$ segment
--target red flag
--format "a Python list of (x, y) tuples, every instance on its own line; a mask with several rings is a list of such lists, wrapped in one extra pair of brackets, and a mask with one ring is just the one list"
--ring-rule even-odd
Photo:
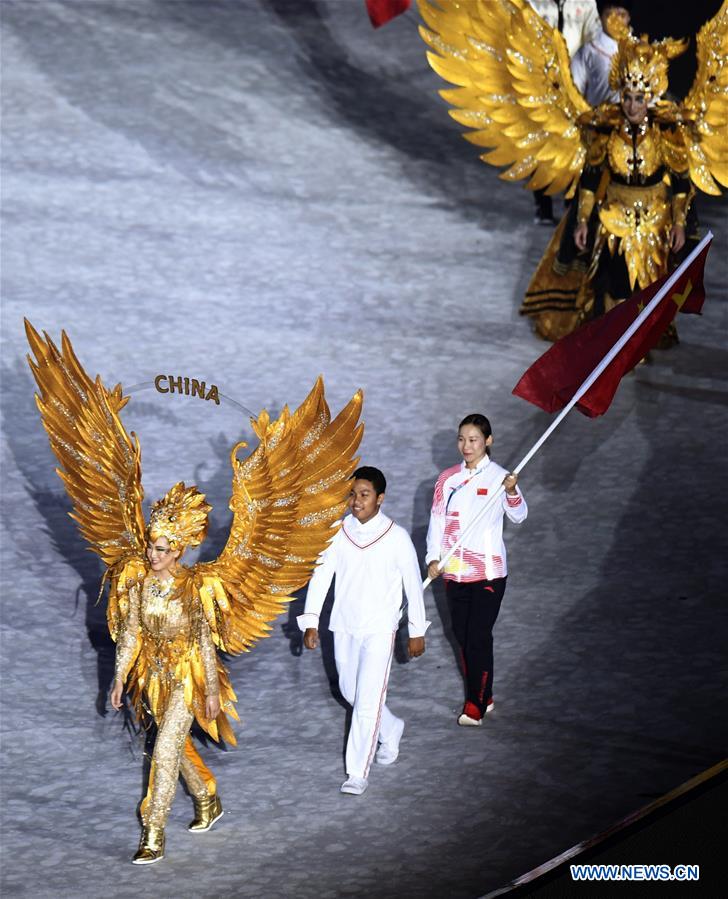
[(373, 27), (377, 28), (385, 24), (392, 19), (408, 10), (411, 4), (411, 0), (366, 0), (367, 11)]
[[(665, 276), (599, 318), (591, 321), (553, 344), (523, 375), (512, 392), (550, 413), (564, 408), (607, 354), (615, 345), (671, 276)], [(703, 249), (678, 277), (676, 281), (593, 384), (575, 404), (584, 415), (593, 417), (603, 414), (609, 407), (622, 377), (634, 367), (657, 343), (678, 310), (685, 313), (700, 313), (705, 297), (703, 282), (704, 264), (710, 244), (709, 240)]]

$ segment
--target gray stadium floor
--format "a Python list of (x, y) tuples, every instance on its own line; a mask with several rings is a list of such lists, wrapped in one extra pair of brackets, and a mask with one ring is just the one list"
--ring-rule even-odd
[(66, 328), (84, 365), (111, 384), (137, 385), (124, 421), (141, 436), (147, 498), (156, 498), (178, 478), (199, 483), (215, 507), (211, 548), (219, 547), (227, 523), (228, 449), (246, 430), (239, 407), (157, 395), (145, 387), (159, 373), (203, 378), (252, 411), (299, 403), (320, 371), (337, 410), (359, 386), (365, 390), (363, 459), (389, 476), (386, 510), (422, 545), (431, 491), (438, 470), (456, 460), (454, 430), (462, 414), (482, 409), (495, 424), (494, 458), (513, 466), (551, 419), (509, 393), (520, 375), (545, 348), (517, 313), (521, 295), (549, 235), (531, 224), (532, 199), (481, 164), (446, 114), (411, 14), (374, 33), (359, 2), (111, 0), (3, 0), (2, 577), (2, 894), (35, 897), (133, 897), (143, 891), (163, 897), (472, 897), (496, 888), (721, 760), (727, 743), (725, 512), (728, 376), (725, 203), (701, 198), (701, 218), (718, 234), (708, 266), (706, 314), (680, 321), (681, 345), (626, 378), (609, 413), (599, 420), (572, 415), (522, 475), (530, 519), (508, 532), (510, 579), (496, 634), (496, 712), (479, 731), (455, 727), (461, 693), (440, 589), (427, 596), (432, 625), (424, 658), (405, 665), (401, 651), (391, 677), (390, 704), (408, 722), (398, 764), (375, 772), (363, 797), (340, 796), (345, 711), (330, 691), (327, 654), (302, 653), (286, 617), (252, 653), (230, 662), (242, 720), (236, 750), (206, 749), (228, 814), (205, 838), (186, 833), (191, 804), (180, 789), (168, 826), (168, 859), (152, 869), (134, 869), (142, 745), (105, 703), (112, 654), (96, 595), (100, 570), (76, 533), (33, 402), (22, 317), (55, 335)]

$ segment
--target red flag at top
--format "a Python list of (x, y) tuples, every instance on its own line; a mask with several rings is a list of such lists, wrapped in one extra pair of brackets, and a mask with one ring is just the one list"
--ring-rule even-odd
[(411, 0), (366, 0), (367, 11), (373, 27), (377, 28), (385, 24), (392, 19), (408, 10), (411, 4)]
[[(593, 320), (556, 342), (525, 372), (512, 392), (550, 413), (564, 408), (588, 378), (671, 276), (664, 276), (628, 300), (618, 305), (601, 317)], [(598, 378), (577, 402), (576, 406), (585, 416), (594, 417), (607, 412), (622, 377), (634, 367), (657, 343), (678, 310), (685, 313), (700, 313), (705, 298), (703, 276), (705, 261), (710, 245), (710, 241), (679, 276), (667, 293), (646, 318)]]

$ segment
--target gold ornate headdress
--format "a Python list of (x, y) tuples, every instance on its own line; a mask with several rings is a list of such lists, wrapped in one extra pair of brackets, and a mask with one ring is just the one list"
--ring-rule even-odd
[(669, 60), (685, 52), (689, 41), (666, 38), (658, 42), (650, 42), (647, 35), (635, 36), (627, 25), (612, 14), (608, 20), (608, 31), (618, 42), (618, 49), (612, 60), (609, 78), (610, 90), (620, 93), (625, 90), (646, 93), (648, 100), (656, 100), (666, 92), (668, 87), (668, 64)]
[(185, 488), (184, 482), (178, 482), (164, 497), (153, 504), (148, 530), (151, 540), (162, 536), (168, 540), (173, 550), (197, 546), (204, 540), (208, 525), (208, 515), (212, 507), (205, 502), (205, 496), (195, 487)]

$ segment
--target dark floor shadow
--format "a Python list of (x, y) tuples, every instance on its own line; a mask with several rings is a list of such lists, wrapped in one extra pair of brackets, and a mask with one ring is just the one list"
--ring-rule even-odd
[[(540, 448), (538, 452), (522, 471), (518, 482), (526, 494), (530, 482), (537, 477), (539, 485), (548, 490), (558, 490), (565, 493), (570, 489), (583, 466), (591, 464), (592, 457), (610, 437), (618, 431), (632, 411), (630, 404), (615, 402), (608, 415), (597, 420), (587, 420), (576, 410), (572, 410), (559, 427)], [(498, 460), (506, 467), (516, 467), (551, 424), (554, 416), (534, 409), (524, 426), (522, 433), (508, 457)], [(579, 434), (579, 451), (576, 457), (571, 446), (567, 451), (564, 441), (560, 439), (559, 428)]]
[(345, 769), (345, 761), (346, 747), (352, 719), (353, 709), (344, 698), (339, 688), (334, 646), (334, 635), (329, 626), (335, 595), (335, 576), (321, 611), (319, 633), (321, 657), (332, 697), (345, 711), (345, 715), (341, 750), (343, 763)]
[(642, 386), (644, 390), (658, 392), (682, 398), (687, 400), (705, 404), (709, 406), (728, 406), (728, 390), (716, 390), (701, 388), (682, 387), (677, 385), (663, 384), (651, 382), (644, 382)]
[(340, 691), (338, 683), (338, 674), (335, 657), (334, 644), (334, 634), (329, 628), (335, 593), (335, 577), (329, 590), (320, 615), (319, 637), (322, 662), (332, 696), (345, 710), (350, 708)]
[(284, 635), (289, 642), (289, 650), (292, 656), (299, 657), (303, 654), (303, 633), (299, 627), (297, 621), (297, 617), (302, 614), (304, 610), (307, 588), (305, 587), (292, 594), (292, 598), (288, 605), (287, 616), (287, 620), (281, 625), (281, 629)]
[[(231, 81), (246, 77), (251, 59), (259, 60), (280, 78), (288, 77), (300, 91), (301, 69), (310, 80), (311, 89), (326, 99), (335, 116), (368, 139), (386, 141), (411, 161), (406, 171), (419, 172), (428, 185), (449, 207), (486, 224), (496, 212), (474, 197), (463, 176), (464, 167), (478, 168), (477, 154), (461, 140), (433, 94), (414, 94), (389, 73), (374, 76), (359, 69), (347, 59), (347, 51), (333, 37), (321, 6), (313, 0), (272, 0), (254, 9), (238, 3), (180, 2), (173, 0), (155, 0), (141, 9), (137, 4), (96, 5), (88, 22), (81, 16), (74, 19), (75, 40), (64, 43), (52, 38), (69, 25), (47, 10), (28, 26), (26, 10), (19, 10), (23, 24), (15, 32), (40, 71), (44, 72), (67, 101), (98, 123), (142, 145), (147, 153), (191, 180), (209, 182), (211, 177), (220, 183), (250, 175), (239, 147), (231, 148), (228, 134), (148, 88), (149, 67), (159, 62), (145, 57), (146, 46), (140, 42), (136, 61), (116, 58), (117, 47), (106, 44), (93, 24), (100, 15), (109, 19), (109, 29), (152, 26), (146, 19), (166, 21), (222, 47), (239, 51), (239, 72), (235, 65), (230, 72)], [(104, 71), (113, 66), (114, 78), (102, 78), (93, 92), (73, 74), (80, 68)], [(245, 106), (214, 93), (215, 103), (227, 103), (229, 121), (244, 127)], [(299, 51), (281, 55), (281, 35), (274, 22), (287, 30)], [(412, 28), (416, 56), (426, 71), (424, 46)], [(117, 114), (127, 106), (131, 95), (139, 115), (131, 120)], [(210, 85), (192, 85), (201, 103), (205, 102)], [(16, 11), (7, 9), (7, 25), (12, 28)], [(178, 152), (170, 153), (170, 134)], [(51, 40), (56, 52), (45, 52)], [(251, 24), (257, 29), (251, 42)]]
[[(325, 4), (314, 0), (267, 0), (266, 9), (275, 15), (300, 51), (291, 55), (291, 64), (280, 61), (276, 68), (279, 77), (288, 73), (300, 92), (301, 69), (308, 78), (308, 89), (325, 103), (330, 115), (367, 141), (388, 145), (403, 156), (403, 176), (418, 183), (432, 199), (432, 209), (453, 212), (476, 225), (473, 241), (477, 240), (477, 231), (486, 233), (495, 226), (502, 226), (501, 196), (509, 195), (530, 223), (533, 213), (533, 198), (523, 184), (506, 185), (498, 180), (497, 170), (483, 164), (462, 135), (462, 129), (454, 128), (443, 104), (437, 99), (435, 83), (431, 91), (414, 92), (408, 79), (403, 83), (389, 70), (374, 74), (357, 66), (348, 47), (340, 43), (331, 30)], [(550, 230), (534, 227), (528, 231), (528, 244), (521, 258), (521, 269), (510, 301), (515, 311), (522, 302), (527, 285), (550, 236)], [(175, 9), (175, 20), (205, 32), (210, 39), (230, 45), (236, 41), (235, 28), (222, 30), (218, 22), (206, 15), (202, 21), (194, 5)], [(411, 66), (412, 58), (421, 63), (423, 73), (427, 71), (425, 46), (415, 30), (420, 18), (413, 14), (408, 17), (411, 27), (398, 64)], [(502, 342), (511, 330), (509, 325), (496, 335)], [(487, 339), (494, 339), (494, 323), (488, 323)], [(561, 201), (555, 197), (557, 215), (561, 214)], [(264, 47), (257, 51), (264, 58)]]
[[(435, 88), (431, 94), (413, 92), (410, 86), (400, 88), (398, 79), (389, 72), (374, 74), (356, 67), (346, 47), (337, 42), (329, 27), (323, 5), (315, 0), (269, 0), (269, 6), (300, 48), (299, 63), (309, 78), (312, 89), (326, 101), (331, 112), (348, 127), (369, 141), (373, 140), (396, 149), (408, 163), (403, 172), (406, 177), (423, 185), (423, 189), (432, 196), (436, 191), (440, 199), (433, 199), (433, 208), (456, 212), (463, 220), (474, 222), (479, 231), (485, 232), (503, 222), (496, 196), (516, 189), (498, 182), (496, 170), (488, 170), (450, 122), (445, 109), (435, 98)], [(520, 305), (530, 276), (546, 241), (542, 229), (534, 229), (528, 237), (533, 249), (523, 255), (522, 269), (511, 301), (515, 309)], [(414, 32), (405, 55), (421, 58), (423, 69), (427, 66), (423, 43)], [(529, 210), (533, 202), (530, 197), (518, 197), (513, 193), (513, 203)], [(493, 339), (492, 326), (488, 336)]]
[[(339, 688), (338, 675), (335, 656), (334, 643), (334, 635), (329, 626), (335, 597), (335, 575), (320, 613), (318, 630), (319, 634), (319, 647), (322, 663), (331, 695), (336, 702), (344, 709), (345, 715), (341, 753), (345, 769), (345, 760), (346, 746), (351, 725), (352, 715), (352, 708), (344, 698)], [(300, 610), (296, 614), (301, 614), (304, 608), (308, 585), (296, 594), (296, 601)], [(293, 627), (289, 619), (288, 628)], [(294, 618), (295, 627), (299, 628)], [(288, 613), (292, 616), (295, 612)]]
[[(215, 45), (240, 51), (240, 63), (229, 71), (231, 82), (244, 76), (247, 59), (255, 59), (298, 94), (305, 90), (323, 102), (328, 121), (338, 122), (367, 142), (389, 146), (402, 156), (402, 176), (418, 184), (435, 209), (444, 209), (475, 225), (472, 241), (503, 225), (502, 201), (505, 197), (530, 222), (533, 203), (522, 184), (509, 186), (498, 180), (496, 169), (482, 164), (472, 146), (462, 139), (462, 130), (454, 126), (436, 92), (440, 84), (434, 76), (431, 88), (413, 91), (410, 72), (414, 64), (428, 74), (425, 47), (411, 22), (397, 59), (377, 73), (358, 67), (349, 47), (332, 33), (325, 5), (315, 0), (269, 0), (257, 11), (255, 42), (250, 41), (252, 11), (236, 3), (178, 2), (155, 0), (140, 17), (121, 5), (96, 8), (94, 12), (125, 28), (150, 16), (196, 33)], [(57, 46), (53, 55), (46, 52), (48, 41), (68, 23), (57, 22), (47, 12), (43, 19), (16, 31), (38, 68), (52, 80), (56, 89), (89, 118), (141, 145), (149, 155), (192, 181), (209, 184), (211, 180), (232, 190), (251, 174), (239, 148), (233, 149), (226, 134), (182, 104), (170, 104), (163, 95), (147, 89), (149, 61), (142, 46), (136, 64), (115, 58), (116, 47), (106, 47), (91, 23), (77, 16), (73, 27), (82, 37)], [(547, 242), (548, 233), (536, 227), (529, 229), (518, 278), (509, 301), (515, 313), (522, 300), (528, 281)], [(115, 62), (115, 79), (105, 79), (95, 92), (74, 76), (81, 53), (81, 66), (92, 69)], [(214, 102), (228, 104), (227, 119), (244, 127), (245, 105), (215, 93)], [(132, 95), (138, 115), (131, 121), (117, 114)], [(286, 195), (286, 181), (276, 184), (258, 184), (257, 191)], [(209, 85), (193, 85), (200, 105), (208, 100)], [(280, 55), (282, 28), (293, 45), (291, 54)], [(503, 327), (497, 339), (506, 340), (511, 327)], [(483, 333), (493, 340), (493, 323)], [(267, 29), (259, 25), (261, 17), (269, 24)], [(170, 134), (176, 151), (170, 153)], [(370, 28), (362, 18), (362, 29)]]
[[(610, 806), (610, 780), (619, 781), (630, 752), (665, 762), (675, 778), (661, 769), (654, 782), (645, 771), (645, 789), (628, 802), (663, 792), (722, 758), (728, 737), (728, 720), (718, 711), (728, 686), (728, 669), (721, 661), (728, 638), (728, 617), (723, 596), (728, 570), (723, 529), (715, 527), (728, 490), (727, 466), (712, 466), (713, 448), (704, 444), (700, 420), (706, 415), (720, 415), (726, 399), (707, 390), (701, 403), (681, 405), (682, 419), (676, 427), (673, 393), (638, 383), (632, 418), (637, 422), (644, 445), (628, 463), (641, 467), (631, 492), (625, 496), (623, 514), (610, 526), (600, 521), (595, 507), (595, 527), (611, 534), (611, 543), (599, 570), (599, 585), (577, 598), (570, 592), (570, 571), (575, 563), (562, 554), (563, 578), (558, 595), (544, 595), (544, 640), (530, 653), (529, 664), (509, 673), (511, 696), (525, 714), (550, 717), (569, 725), (602, 731), (603, 742), (595, 748), (594, 764), (604, 768), (603, 803)], [(713, 350), (709, 364), (728, 371), (728, 351)], [(704, 472), (710, 467), (710, 493), (717, 505), (702, 498)], [(539, 560), (521, 559), (531, 577), (537, 577)], [(615, 459), (616, 491), (626, 486), (618, 477), (619, 460)], [(706, 362), (694, 356), (692, 372), (700, 371)], [(558, 763), (555, 758), (541, 760), (545, 766)], [(728, 436), (727, 419), (721, 429)]]
[[(23, 487), (44, 523), (43, 533), (55, 552), (74, 568), (79, 581), (73, 600), (74, 613), (81, 605), (84, 609), (85, 625), (88, 639), (97, 656), (97, 691), (94, 703), (98, 714), (103, 717), (108, 713), (107, 698), (114, 672), (115, 646), (109, 634), (106, 618), (106, 596), (100, 594), (103, 570), (100, 560), (88, 550), (78, 528), (69, 516), (72, 506), (60, 481), (55, 474), (56, 460), (51, 451), (34, 400), (35, 384), (24, 360), (17, 360), (14, 365), (4, 364), (2, 370), (2, 389), (0, 393), (4, 432), (8, 447), (23, 482)], [(17, 529), (13, 518), (3, 505), (2, 516), (10, 533)], [(123, 716), (125, 728), (134, 733), (129, 711), (125, 705)], [(65, 597), (57, 597), (58, 605), (63, 605)]]
[[(431, 475), (419, 483), (415, 491), (413, 503), (411, 534), (417, 553), (424, 579), (426, 575), (426, 540), (434, 487), (440, 472), (458, 461), (456, 444), (457, 434), (457, 420), (450, 429), (442, 429), (434, 434), (431, 441), (431, 455), (433, 466)], [(451, 649), (455, 663), (459, 664), (459, 651), (452, 631), (449, 611), (442, 578), (438, 578), (431, 584), (430, 591), (435, 608), (443, 629), (443, 634)], [(427, 603), (427, 592), (425, 598)]]
[[(323, 604), (319, 618), (319, 647), (323, 667), (332, 697), (344, 708), (349, 709), (348, 703), (344, 700), (338, 685), (338, 674), (336, 664), (334, 648), (334, 635), (329, 626), (335, 597), (335, 575)], [(304, 612), (308, 587), (308, 584), (293, 594), (293, 599), (288, 608), (288, 616), (286, 621), (280, 626), (289, 643), (289, 650), (293, 656), (300, 657), (306, 651), (303, 647), (303, 632), (300, 630), (296, 618)]]
[[(173, 167), (183, 177), (198, 183), (209, 183), (210, 177), (224, 184), (231, 176), (244, 179), (246, 162), (240, 147), (231, 148), (228, 134), (222, 129), (166, 102), (155, 90), (150, 90), (149, 71), (165, 63), (148, 55), (142, 36), (148, 28), (153, 34), (155, 17), (166, 16), (173, 20), (177, 11), (196, 8), (200, 17), (217, 22), (221, 32), (235, 32), (235, 17), (206, 3), (169, 2), (157, 4), (88, 3), (89, 18), (79, 15), (70, 27), (63, 14), (63, 2), (56, 8), (39, 6), (39, 15), (29, 24), (27, 18), (32, 15), (32, 4), (17, 10), (21, 23), (15, 32), (40, 71), (53, 81), (55, 89), (93, 121), (141, 145), (149, 155), (165, 168)], [(117, 56), (118, 46), (109, 38), (116, 28), (135, 30), (139, 36), (132, 53)], [(75, 75), (83, 68), (100, 74), (93, 91)], [(193, 85), (189, 88), (198, 94), (202, 103), (209, 95), (209, 85)], [(3, 11), (5, 25), (12, 27), (17, 11), (9, 7)], [(132, 101), (140, 114), (132, 118), (120, 114)], [(246, 47), (245, 27), (241, 21), (237, 34), (240, 48)], [(230, 101), (230, 115), (243, 117), (241, 107)], [(74, 39), (64, 40), (62, 36), (71, 27)], [(98, 29), (98, 23), (105, 20), (109, 29)], [(50, 43), (58, 52), (45, 52)], [(172, 138), (177, 152), (169, 152)]]
[[(389, 72), (375, 74), (363, 70), (354, 63), (348, 50), (337, 41), (330, 28), (324, 5), (313, 0), (269, 0), (267, 5), (298, 47), (297, 62), (309, 80), (310, 89), (326, 101), (329, 109), (342, 123), (365, 138), (391, 146), (413, 164), (405, 170), (409, 177), (425, 177), (428, 188), (441, 194), (443, 203), (466, 217), (484, 224), (491, 220), (493, 212), (484, 201), (478, 203), (463, 175), (463, 169), (474, 165), (476, 156), (450, 125), (445, 109), (428, 93), (416, 94)], [(415, 56), (426, 70), (425, 47), (413, 28), (410, 37)], [(409, 56), (412, 52), (409, 46), (405, 52)]]

